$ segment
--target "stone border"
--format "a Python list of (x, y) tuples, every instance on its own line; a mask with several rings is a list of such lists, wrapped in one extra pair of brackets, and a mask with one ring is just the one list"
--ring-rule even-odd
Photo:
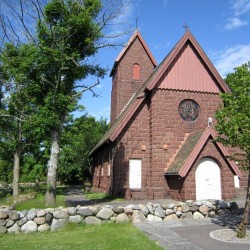
[(249, 244), (250, 244), (250, 230), (247, 230), (246, 237), (244, 238), (238, 238), (236, 235), (236, 231), (232, 229), (220, 229), (218, 230), (217, 230), (210, 232), (209, 236), (214, 239), (224, 242), (231, 243)]
[(238, 206), (236, 202), (218, 201), (190, 201), (167, 204), (161, 204), (150, 202), (145, 205), (141, 204), (137, 205), (132, 204), (124, 207), (120, 206), (116, 208), (111, 205), (98, 206), (100, 205), (69, 207), (65, 208), (61, 207), (57, 208), (35, 209), (21, 211), (17, 211), (5, 209), (0, 210), (0, 233), (12, 233), (46, 231), (54, 231), (62, 227), (66, 223), (100, 224), (104, 222), (124, 223), (126, 222), (139, 223), (143, 222), (176, 220), (181, 219), (200, 219), (206, 217), (226, 216), (238, 213)]

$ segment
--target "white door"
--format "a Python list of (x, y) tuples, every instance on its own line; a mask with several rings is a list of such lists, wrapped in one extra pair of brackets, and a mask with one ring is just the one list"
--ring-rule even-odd
[(130, 159), (129, 162), (129, 188), (135, 189), (137, 188), (141, 188), (141, 160), (135, 159)]
[(220, 169), (216, 162), (210, 158), (204, 158), (197, 167), (195, 175), (196, 183), (196, 200), (203, 200), (214, 199), (221, 200), (221, 178)]

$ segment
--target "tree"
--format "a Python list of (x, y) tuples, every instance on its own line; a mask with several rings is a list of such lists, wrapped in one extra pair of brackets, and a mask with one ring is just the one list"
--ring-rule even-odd
[(250, 139), (250, 118), (249, 114), (250, 110), (250, 61), (249, 63), (236, 68), (234, 73), (228, 74), (225, 80), (231, 89), (231, 93), (226, 93), (221, 95), (224, 105), (224, 107), (218, 111), (217, 110), (216, 117), (217, 121), (216, 128), (219, 133), (219, 137), (218, 140), (225, 145), (229, 145), (233, 147), (238, 147), (241, 151), (241, 153), (236, 153), (231, 155), (231, 158), (239, 163), (243, 169), (248, 171), (248, 183), (245, 206), (243, 219), (239, 226), (237, 233), (237, 237), (243, 238), (245, 237), (248, 220), (250, 210)]
[(76, 119), (64, 126), (63, 131), (61, 146), (60, 159), (59, 158), (60, 167), (58, 171), (58, 176), (59, 180), (65, 183), (72, 183), (81, 182), (84, 180), (90, 180), (92, 176), (91, 166), (89, 156), (89, 154), (92, 149), (107, 130), (108, 129), (108, 125), (106, 120), (101, 118), (98, 122), (94, 117), (89, 116), (86, 114)]
[[(37, 111), (31, 121), (33, 127), (37, 126), (37, 130), (41, 130), (45, 134), (49, 133), (51, 142), (50, 155), (47, 165), (47, 181), (46, 204), (51, 205), (55, 204), (56, 192), (56, 180), (59, 157), (61, 138), (63, 125), (68, 114), (75, 110), (78, 100), (84, 91), (90, 90), (100, 82), (98, 80), (92, 84), (82, 80), (91, 75), (99, 79), (104, 76), (105, 70), (93, 61), (90, 60), (98, 51), (102, 47), (115, 45), (106, 41), (103, 32), (117, 16), (118, 11), (113, 11), (112, 1), (105, 1), (109, 3), (106, 8), (102, 8), (101, 0), (51, 0), (43, 7), (39, 0), (18, 0), (20, 9), (13, 6), (6, 0), (5, 3), (10, 7), (16, 18), (22, 26), (26, 36), (26, 40), (22, 37), (16, 31), (9, 18), (1, 18), (0, 22), (4, 34), (4, 38), (10, 41), (16, 47), (22, 48), (26, 45), (27, 51), (33, 51), (32, 56), (28, 53), (23, 55), (24, 61), (32, 61), (28, 72), (20, 72), (21, 75), (27, 77), (27, 89), (30, 96)], [(37, 21), (37, 26), (30, 30), (28, 23), (34, 16)], [(34, 15), (30, 14), (31, 6), (35, 11)], [(9, 60), (14, 59), (10, 57)]]

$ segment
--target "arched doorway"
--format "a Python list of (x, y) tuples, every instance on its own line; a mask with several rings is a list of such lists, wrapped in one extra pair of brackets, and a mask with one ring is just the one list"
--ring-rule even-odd
[(206, 158), (202, 159), (197, 168), (195, 173), (196, 187), (196, 200), (203, 200), (214, 199), (221, 200), (221, 176), (220, 169), (218, 165), (213, 159), (209, 158)]

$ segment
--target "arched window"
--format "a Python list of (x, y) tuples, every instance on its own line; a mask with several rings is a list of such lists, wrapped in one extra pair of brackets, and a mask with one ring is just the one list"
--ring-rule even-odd
[(133, 67), (133, 80), (139, 80), (140, 78), (140, 65), (138, 64), (134, 64)]

